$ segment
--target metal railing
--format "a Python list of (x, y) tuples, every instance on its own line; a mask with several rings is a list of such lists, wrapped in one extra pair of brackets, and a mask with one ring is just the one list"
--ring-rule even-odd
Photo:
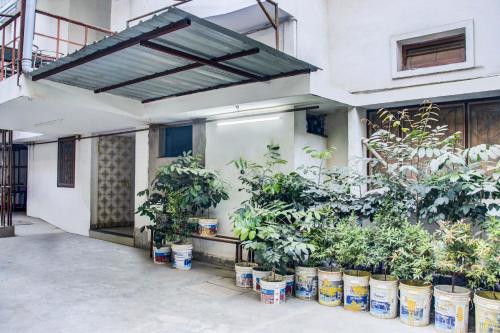
[[(56, 32), (42, 32), (40, 26), (35, 24), (34, 40), (38, 42), (34, 43), (32, 53), (33, 67), (37, 68), (45, 64), (56, 60), (71, 50), (78, 50), (95, 41), (114, 34), (111, 30), (88, 24), (40, 10), (36, 10), (36, 21), (44, 20), (46, 29)], [(0, 81), (4, 79), (19, 73), (21, 58), (23, 54), (22, 45), (22, 23), (23, 17), (22, 12), (18, 12), (0, 25), (0, 36), (1, 40), (0, 59)], [(49, 46), (41, 47), (38, 43), (42, 43)], [(70, 34), (71, 29), (74, 33)]]

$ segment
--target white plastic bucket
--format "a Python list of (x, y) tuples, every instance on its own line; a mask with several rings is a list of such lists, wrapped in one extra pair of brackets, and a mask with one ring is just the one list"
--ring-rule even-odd
[(164, 247), (156, 248), (158, 247), (153, 247), (153, 257), (154, 263), (159, 264), (165, 264), (170, 262), (171, 260), (171, 248), (168, 246), (162, 246)]
[(265, 277), (267, 277), (271, 275), (271, 271), (265, 270), (263, 268), (259, 267), (253, 267), (252, 270), (252, 282), (253, 290), (260, 293), (260, 280)]
[(291, 272), (288, 273), (284, 275), (279, 274), (275, 274), (276, 277), (284, 279), (286, 282), (286, 296), (289, 297), (293, 295), (293, 293), (295, 286), (295, 273)]
[(284, 303), (286, 300), (286, 281), (282, 278), (277, 278), (273, 279), (269, 276), (267, 277), (263, 277), (260, 281), (260, 292), (261, 302), (265, 304), (276, 305)]
[[(474, 294), (475, 314), (475, 333), (496, 333), (500, 332), (500, 292), (496, 292), (495, 294), (491, 291), (481, 291)], [(497, 299), (494, 299), (494, 295), (496, 295)]]
[(342, 273), (340, 270), (327, 267), (318, 268), (318, 302), (323, 305), (330, 306), (338, 306), (342, 304), (343, 294), (343, 286)]
[(193, 244), (172, 244), (172, 267), (176, 269), (186, 270), (190, 270), (192, 265), (192, 254)]
[(199, 218), (198, 221), (198, 234), (204, 236), (216, 236), (217, 232), (218, 220), (214, 218), (213, 219), (203, 218)]
[(399, 286), (400, 294), (400, 320), (404, 323), (410, 326), (427, 326), (429, 323), (430, 308), (432, 295), (432, 284), (418, 281), (401, 281)]
[(392, 319), (397, 317), (398, 297), (398, 280), (396, 277), (388, 275), (373, 275), (370, 279), (370, 314), (378, 318), (385, 319)]
[(235, 264), (236, 279), (236, 286), (238, 287), (247, 288), (251, 288), (252, 286), (253, 275), (252, 272), (252, 268), (256, 266), (256, 264), (254, 263), (242, 262)]
[(295, 296), (300, 299), (305, 300), (316, 300), (317, 298), (318, 281), (317, 268), (313, 267), (307, 267), (297, 266), (295, 273)]
[(344, 308), (348, 310), (355, 311), (365, 311), (369, 309), (369, 287), (370, 273), (366, 271), (347, 270), (343, 273), (344, 289)]
[(468, 320), (470, 296), (470, 290), (466, 288), (455, 286), (453, 294), (451, 285), (438, 285), (434, 287), (435, 305), (435, 327), (438, 332), (449, 333), (463, 333), (468, 331)]

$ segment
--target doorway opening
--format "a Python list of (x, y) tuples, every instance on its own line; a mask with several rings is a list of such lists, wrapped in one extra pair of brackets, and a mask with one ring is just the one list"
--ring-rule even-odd
[(115, 135), (96, 138), (94, 160), (94, 176), (97, 180), (94, 181), (93, 212), (90, 235), (92, 237), (130, 246), (134, 246), (134, 220), (135, 198), (135, 135)]

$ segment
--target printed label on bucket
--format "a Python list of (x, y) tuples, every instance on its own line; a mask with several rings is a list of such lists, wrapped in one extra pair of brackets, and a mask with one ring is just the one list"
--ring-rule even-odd
[(268, 289), (262, 289), (261, 292), (261, 301), (266, 304), (276, 304), (285, 302), (286, 297), (285, 294), (286, 293), (285, 288), (282, 288), (278, 290)]
[(244, 287), (252, 287), (252, 273), (244, 273), (236, 276), (236, 280), (237, 286)]
[(323, 303), (334, 303), (338, 302), (342, 299), (343, 295), (343, 285), (342, 281), (335, 281), (323, 280), (320, 287), (319, 292), (319, 301)]
[(208, 235), (216, 235), (217, 233), (217, 224), (211, 224), (209, 225), (199, 225), (198, 228), (198, 232), (199, 234)]
[(362, 310), (366, 310), (368, 306), (368, 295), (360, 296), (347, 295), (345, 307), (348, 309), (361, 311)]
[(383, 315), (389, 314), (391, 309), (390, 308), (390, 303), (381, 301), (371, 300), (370, 303), (370, 311), (373, 313)]
[(154, 255), (154, 259), (156, 262), (160, 262), (165, 263), (170, 261), (170, 253), (160, 252), (155, 252)]
[(455, 317), (453, 316), (449, 316), (441, 314), (437, 312), (435, 314), (435, 324), (436, 328), (440, 329), (449, 330), (453, 330), (455, 327)]
[(316, 297), (317, 293), (318, 280), (317, 277), (308, 277), (298, 276), (297, 280), (295, 283), (295, 291), (296, 297), (308, 299), (312, 299), (312, 298)]
[(286, 284), (286, 290), (285, 288), (286, 295), (290, 295), (290, 297), (293, 293), (294, 285), (294, 281), (287, 281)]
[(423, 316), (424, 310), (423, 308), (416, 308), (413, 310), (409, 309), (408, 306), (401, 304), (400, 309), (400, 315), (402, 319), (409, 320), (419, 321), (423, 320)]

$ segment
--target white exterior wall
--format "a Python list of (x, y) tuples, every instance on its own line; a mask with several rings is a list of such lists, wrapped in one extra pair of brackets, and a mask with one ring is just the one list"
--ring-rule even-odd
[[(283, 170), (293, 170), (294, 152), (294, 113), (280, 114), (280, 119), (256, 123), (238, 124), (227, 126), (218, 126), (216, 122), (206, 123), (206, 167), (218, 171), (223, 179), (230, 185), (229, 193), (230, 199), (221, 203), (211, 214), (219, 219), (219, 233), (223, 235), (233, 235), (229, 217), (247, 197), (246, 193), (237, 191), (240, 186), (238, 179), (239, 173), (236, 168), (228, 163), (241, 157), (253, 161), (262, 161), (262, 157), (266, 150), (266, 145), (272, 143), (280, 145), (282, 157), (290, 162)], [(234, 246), (195, 240), (195, 250), (231, 259), (234, 258)]]
[(91, 207), (91, 140), (76, 141), (76, 153), (75, 188), (57, 188), (57, 161), (58, 147), (57, 143), (41, 145), (30, 146), (28, 152), (28, 184), (27, 215), (45, 220), (67, 232), (88, 236), (89, 234)]
[[(331, 27), (329, 53), (331, 67), (329, 73), (332, 84), (349, 92), (411, 86), (500, 75), (499, 47), (500, 43), (500, 2), (496, 0), (480, 0), (476, 1), (460, 0), (425, 0), (409, 3), (405, 1), (387, 0), (330, 0), (328, 10)], [(391, 36), (423, 30), (471, 19), (474, 19), (474, 40), (475, 68), (408, 78), (392, 79), (391, 68)]]

